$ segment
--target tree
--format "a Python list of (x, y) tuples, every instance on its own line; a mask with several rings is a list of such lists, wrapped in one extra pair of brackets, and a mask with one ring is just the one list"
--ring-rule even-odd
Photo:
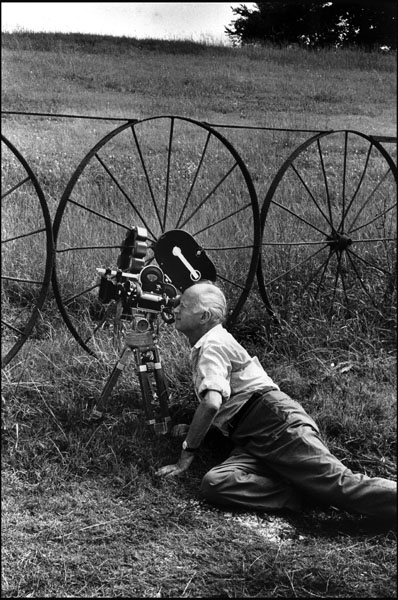
[(281, 45), (298, 44), (307, 47), (344, 46), (356, 45), (368, 48), (383, 45), (396, 49), (397, 45), (396, 23), (397, 19), (396, 0), (300, 0), (270, 0), (256, 3), (256, 8), (251, 10), (244, 4), (231, 10), (239, 17), (226, 28), (225, 32), (233, 42), (243, 45), (250, 43), (269, 43)]

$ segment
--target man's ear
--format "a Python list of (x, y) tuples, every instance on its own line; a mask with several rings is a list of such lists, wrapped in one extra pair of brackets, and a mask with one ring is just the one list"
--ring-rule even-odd
[(201, 317), (201, 323), (204, 324), (208, 323), (211, 319), (211, 311), (208, 309), (204, 309), (204, 310)]

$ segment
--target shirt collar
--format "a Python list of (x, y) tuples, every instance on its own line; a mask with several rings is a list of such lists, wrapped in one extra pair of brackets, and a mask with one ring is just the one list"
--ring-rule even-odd
[(195, 349), (199, 349), (204, 342), (205, 342), (207, 338), (217, 334), (223, 327), (221, 323), (219, 323), (213, 327), (208, 331), (196, 342), (192, 348), (192, 351), (195, 347)]

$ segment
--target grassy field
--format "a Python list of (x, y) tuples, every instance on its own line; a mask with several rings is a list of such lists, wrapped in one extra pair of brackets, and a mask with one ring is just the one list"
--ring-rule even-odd
[[(154, 471), (177, 457), (182, 439), (169, 436), (155, 437), (144, 422), (138, 379), (131, 363), (113, 392), (106, 417), (94, 422), (88, 418), (118, 355), (110, 349), (98, 359), (85, 352), (66, 328), (51, 291), (33, 334), (2, 375), (2, 597), (266, 597), (373, 598), (396, 597), (396, 532), (361, 517), (322, 507), (309, 507), (302, 515), (221, 511), (202, 502), (196, 495), (202, 475), (228, 454), (228, 442), (211, 432), (190, 471), (177, 480), (158, 480)], [(21, 32), (2, 35), (2, 110), (142, 119), (165, 114), (211, 122), (238, 150), (254, 182), (260, 208), (273, 176), (292, 151), (315, 131), (351, 129), (374, 135), (396, 135), (396, 56), (354, 50), (313, 52), (270, 48), (232, 48), (193, 43)], [(330, 321), (297, 304), (278, 326), (269, 316), (254, 284), (234, 333), (277, 382), (315, 417), (331, 450), (353, 470), (396, 479), (396, 348), (394, 311), (383, 314), (364, 304), (350, 319), (340, 314)], [(2, 114), (2, 133), (22, 152), (36, 174), (54, 218), (66, 186), (81, 160), (101, 138), (115, 129), (120, 122)], [(161, 323), (159, 346), (168, 382), (173, 423), (188, 423), (196, 405), (190, 382), (187, 343), (168, 326)], [(202, 131), (182, 127), (176, 120), (176, 153), (172, 164), (171, 199), (187, 193), (192, 170), (206, 141)], [(93, 159), (76, 183), (72, 197), (89, 208), (107, 202), (107, 212), (131, 224), (131, 213), (117, 203), (117, 195)], [(93, 219), (83, 220), (68, 202), (60, 231), (61, 243), (122, 242)], [(140, 131), (136, 132), (148, 157), (156, 194), (166, 184), (157, 171), (160, 163), (166, 173), (165, 158), (169, 129)], [(44, 264), (43, 233), (28, 243), (13, 243), (8, 265), (18, 273), (40, 274)], [(58, 255), (63, 286), (72, 290), (95, 275), (95, 267), (114, 254), (91, 253), (72, 262)], [(16, 233), (21, 222), (40, 227), (40, 214), (23, 195), (21, 210), (5, 205), (2, 222), (7, 237)], [(132, 147), (120, 135), (99, 156), (127, 182)], [(204, 167), (203, 190), (230, 166), (230, 154), (213, 139), (212, 160)], [(219, 240), (252, 235), (249, 214), (220, 227)], [(3, 312), (22, 316), (31, 301), (22, 285), (4, 300)], [(232, 207), (248, 193), (241, 172), (235, 174), (226, 193)], [(135, 183), (147, 219), (154, 225), (157, 219), (140, 183)], [(250, 256), (223, 261), (243, 278)], [(10, 186), (15, 165), (5, 153), (1, 173)], [(224, 210), (216, 204), (200, 216), (198, 229)], [(228, 129), (221, 125), (264, 126), (270, 130)], [(72, 310), (78, 329), (83, 328), (80, 312)], [(284, 223), (274, 218), (275, 232)]]

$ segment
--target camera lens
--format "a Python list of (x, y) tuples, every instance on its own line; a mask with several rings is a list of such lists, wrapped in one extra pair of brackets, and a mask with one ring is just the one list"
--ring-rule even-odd
[(138, 332), (142, 333), (147, 331), (150, 329), (150, 325), (148, 320), (146, 318), (142, 317), (137, 317), (135, 323), (135, 330)]

